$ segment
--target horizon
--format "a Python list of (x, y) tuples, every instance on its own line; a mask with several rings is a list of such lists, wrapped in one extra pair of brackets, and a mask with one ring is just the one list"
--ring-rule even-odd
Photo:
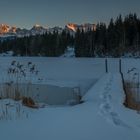
[(48, 25), (42, 25), (42, 24), (33, 24), (33, 25), (31, 25), (30, 27), (27, 27), (27, 28), (23, 26), (23, 27), (20, 27), (16, 25), (10, 25), (9, 23), (0, 23), (1, 26), (3, 24), (3, 25), (7, 25), (11, 27), (17, 27), (17, 28), (21, 28), (21, 29), (27, 29), (29, 30), (35, 26), (41, 26), (45, 28), (54, 28), (55, 27), (65, 28), (66, 25), (68, 25), (68, 24), (76, 24), (76, 25), (93, 24), (94, 25), (94, 24), (97, 25), (97, 24), (103, 23), (106, 24), (108, 26), (108, 25), (110, 21), (113, 18), (114, 21), (117, 19), (117, 17), (119, 17), (120, 15), (122, 16), (122, 20), (124, 20), (125, 17), (128, 16), (129, 14), (136, 14), (137, 15), (137, 18), (140, 18), (140, 16), (139, 15), (137, 15), (137, 13), (128, 13), (128, 14), (122, 16), (122, 14), (120, 14), (117, 16), (116, 17), (110, 17), (109, 21), (107, 22), (102, 21), (101, 22), (100, 21), (95, 23), (86, 22), (86, 21), (82, 23), (69, 22), (63, 25), (63, 26), (60, 26), (60, 25), (48, 26)]
[(103, 0), (75, 0), (77, 1), (71, 0), (72, 1), (59, 0), (59, 2), (55, 0), (42, 0), (38, 1), (30, 0), (31, 1), (23, 0), (25, 1), (19, 0), (13, 0), (12, 3), (8, 0), (2, 0), (4, 1), (0, 1), (0, 23), (7, 24), (11, 26), (15, 26), (20, 28), (24, 28), (31, 29), (33, 25), (37, 24), (48, 27), (56, 27), (54, 26), (65, 27), (66, 23), (71, 23), (82, 24), (87, 23), (96, 24), (100, 22), (104, 22), (104, 23), (108, 24), (111, 18), (115, 18), (121, 14), (123, 17), (130, 13), (136, 13), (139, 18), (140, 12), (139, 8), (140, 2), (139, 0), (131, 1), (133, 0), (106, 0), (106, 2)]

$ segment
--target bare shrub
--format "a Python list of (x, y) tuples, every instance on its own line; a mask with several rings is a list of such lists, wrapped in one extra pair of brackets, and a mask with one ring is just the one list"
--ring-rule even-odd
[(135, 98), (136, 93), (134, 92), (133, 88), (132, 88), (134, 84), (129, 82), (130, 83), (126, 82), (128, 83), (125, 83), (126, 97), (124, 104), (126, 107), (136, 110), (140, 110), (140, 102), (137, 102), (136, 100), (136, 96)]
[(31, 97), (23, 97), (22, 100), (22, 104), (28, 107), (34, 108), (38, 108), (37, 107), (34, 101)]
[[(37, 76), (39, 71), (37, 70), (36, 65), (31, 62), (27, 62), (26, 64), (21, 64), (21, 63), (14, 60), (15, 61), (12, 61), (8, 69), (7, 70), (8, 79), (7, 80), (5, 83), (1, 84), (0, 89), (0, 98), (5, 99), (9, 98), (13, 99), (17, 101), (20, 100), (27, 99), (27, 101), (30, 101), (26, 103), (30, 105), (26, 105), (28, 106), (34, 106), (33, 101), (33, 99), (29, 98), (27, 98), (31, 87), (32, 85), (32, 78), (36, 78), (34, 77)], [(24, 96), (22, 95), (27, 96), (26, 98), (21, 96)], [(26, 86), (21, 86), (24, 84)]]

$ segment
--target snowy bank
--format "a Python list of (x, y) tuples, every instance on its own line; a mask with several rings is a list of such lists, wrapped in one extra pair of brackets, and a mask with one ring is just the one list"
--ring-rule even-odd
[(99, 140), (125, 140), (123, 139), (130, 140), (139, 140), (140, 136), (140, 115), (133, 111), (128, 109), (123, 106), (124, 95), (122, 87), (121, 78), (120, 74), (107, 74), (97, 82), (87, 93), (82, 99), (86, 102), (77, 106), (69, 107), (48, 107), (31, 112), (28, 119), (23, 119), (14, 121), (2, 122), (1, 121), (0, 130), (1, 139), (10, 140), (16, 140), (18, 139), (23, 140), (27, 139), (28, 140), (32, 139), (35, 140), (41, 140), (45, 139), (54, 140), (94, 140), (92, 139)]

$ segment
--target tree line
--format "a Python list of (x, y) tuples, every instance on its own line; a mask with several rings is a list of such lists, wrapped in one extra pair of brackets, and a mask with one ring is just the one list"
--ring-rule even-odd
[(86, 32), (78, 30), (75, 36), (75, 53), (77, 57), (98, 57), (96, 56), (103, 57), (108, 56), (117, 57), (129, 55), (138, 56), (140, 56), (140, 20), (137, 16), (136, 14), (130, 14), (126, 16), (123, 19), (121, 15), (119, 15), (114, 21), (113, 17), (110, 21), (108, 26), (104, 23), (98, 23), (95, 31), (92, 31)]
[(110, 21), (108, 25), (104, 23), (98, 23), (96, 26), (96, 30), (90, 30), (86, 32), (83, 30), (78, 29), (76, 33), (72, 34), (66, 30), (63, 30), (61, 34), (56, 31), (52, 33), (47, 33), (43, 35), (39, 35), (20, 38), (16, 38), (12, 40), (8, 40), (2, 41), (0, 43), (0, 53), (4, 52), (9, 51), (9, 50), (14, 52), (14, 55), (29, 56), (59, 56), (63, 54), (67, 48), (67, 46), (73, 46), (75, 49), (75, 56), (78, 57), (107, 57), (105, 56), (113, 57), (117, 57), (129, 55), (138, 56), (140, 56), (140, 20), (135, 13), (134, 14), (130, 14), (124, 17), (123, 18), (120, 14), (114, 21), (113, 17)]
[(63, 29), (62, 33), (57, 33), (59, 32), (55, 31), (52, 33), (48, 33), (41, 35), (32, 36), (20, 38), (10, 39), (5, 40), (0, 42), (0, 53), (6, 52), (9, 51), (13, 51), (15, 57), (16, 56), (18, 55), (23, 56), (43, 56), (56, 57), (61, 55), (64, 54), (65, 51), (68, 45), (71, 45), (72, 39), (73, 41), (73, 36), (72, 36), (67, 32), (64, 30)]

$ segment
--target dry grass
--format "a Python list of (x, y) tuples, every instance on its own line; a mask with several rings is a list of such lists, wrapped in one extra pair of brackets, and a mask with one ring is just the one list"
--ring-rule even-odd
[(31, 97), (23, 97), (22, 100), (22, 104), (25, 106), (32, 108), (38, 108), (34, 101)]
[(124, 104), (125, 106), (132, 109), (137, 110), (139, 111), (140, 109), (140, 103), (136, 102), (134, 95), (135, 95), (134, 90), (133, 92), (131, 86), (132, 88), (132, 83), (125, 83), (126, 97)]

